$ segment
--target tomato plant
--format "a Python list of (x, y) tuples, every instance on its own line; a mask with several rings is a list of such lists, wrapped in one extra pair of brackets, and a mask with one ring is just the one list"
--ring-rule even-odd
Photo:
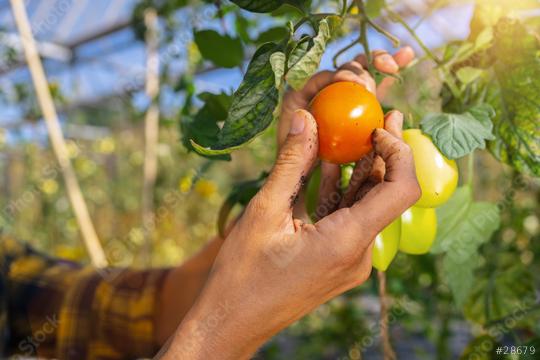
[(373, 130), (384, 126), (384, 119), (382, 109), (375, 96), (361, 85), (351, 82), (336, 82), (321, 90), (313, 99), (310, 106), (310, 110), (318, 125), (319, 139), (319, 157), (324, 160), (338, 164), (354, 162), (372, 150), (371, 137)]

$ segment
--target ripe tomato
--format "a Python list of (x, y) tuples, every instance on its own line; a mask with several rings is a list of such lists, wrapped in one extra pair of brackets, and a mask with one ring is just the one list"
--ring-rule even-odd
[(436, 207), (446, 202), (451, 196), (457, 187), (458, 179), (458, 169), (454, 160), (450, 160), (440, 153), (429, 137), (421, 133), (420, 129), (408, 129), (403, 132), (403, 139), (411, 148), (413, 153), (417, 176), (420, 187), (422, 191), (422, 196), (415, 205), (419, 207)]
[(429, 251), (436, 236), (437, 226), (436, 210), (432, 208), (424, 208), (413, 206), (405, 211), (401, 216), (401, 236), (399, 244), (399, 250), (405, 253), (412, 254), (423, 254)]
[(401, 234), (401, 218), (397, 218), (376, 236), (372, 252), (372, 263), (375, 268), (381, 271), (385, 271), (394, 258), (397, 253)]
[(373, 129), (384, 127), (384, 116), (381, 107), (374, 94), (366, 90), (364, 86), (353, 82), (336, 82), (326, 87), (315, 96), (311, 103), (310, 110), (318, 125), (319, 143), (319, 157), (324, 160), (338, 164), (353, 162), (358, 160), (372, 149), (371, 136)]

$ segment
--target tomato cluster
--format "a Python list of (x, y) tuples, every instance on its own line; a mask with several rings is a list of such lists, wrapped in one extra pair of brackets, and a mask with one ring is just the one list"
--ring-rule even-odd
[[(458, 180), (458, 170), (455, 161), (447, 159), (437, 148), (428, 136), (424, 135), (419, 129), (403, 130), (403, 139), (412, 149), (418, 181), (422, 191), (422, 196), (415, 205), (407, 210), (397, 219), (389, 225), (376, 237), (373, 249), (373, 266), (381, 271), (385, 271), (399, 250), (409, 254), (424, 254), (429, 251), (436, 237), (437, 219), (435, 208), (446, 202), (456, 189)], [(350, 163), (358, 160), (372, 149), (371, 136), (373, 129), (384, 127), (384, 119), (382, 109), (375, 96), (360, 85), (352, 82), (336, 82), (325, 88), (315, 96), (310, 107), (318, 126), (319, 140), (319, 157), (324, 160), (338, 164)], [(320, 174), (318, 169), (308, 187), (307, 201), (308, 209), (314, 209)]]
[[(416, 128), (403, 131), (403, 139), (412, 148), (418, 182), (422, 191), (422, 196), (415, 205), (405, 211), (400, 218), (389, 225), (377, 236), (373, 250), (373, 266), (381, 271), (385, 271), (397, 253), (395, 249), (397, 244), (400, 251), (410, 254), (425, 254), (429, 251), (435, 239), (437, 230), (437, 218), (435, 208), (446, 202), (456, 189), (458, 180), (458, 170), (455, 162), (444, 157), (429, 138)], [(399, 220), (400, 226), (400, 233), (395, 230), (395, 223)]]

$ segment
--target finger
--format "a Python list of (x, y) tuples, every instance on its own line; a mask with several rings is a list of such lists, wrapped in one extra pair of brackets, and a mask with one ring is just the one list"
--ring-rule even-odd
[[(393, 74), (398, 72), (399, 68), (398, 64), (392, 56), (383, 50), (376, 50), (372, 52), (372, 61), (375, 69), (381, 72)], [(361, 54), (354, 59), (361, 64), (364, 68), (368, 68), (368, 62), (366, 54)]]
[(403, 115), (398, 111), (394, 110), (386, 114), (385, 119), (385, 129), (394, 136), (400, 139), (402, 138)]
[(323, 88), (331, 83), (336, 72), (330, 71), (321, 71), (310, 78), (301, 91), (288, 90), (282, 103), (283, 105), (278, 126), (278, 148), (282, 148), (290, 128), (290, 123), (295, 111), (299, 108), (303, 108), (307, 109), (312, 98)]
[[(344, 195), (339, 207), (350, 207), (355, 202), (364, 197), (366, 193), (383, 180), (385, 171), (385, 164), (381, 157), (370, 154), (357, 162), (349, 185)], [(400, 112), (392, 111), (385, 116), (385, 129), (398, 138), (402, 136), (401, 131), (403, 120)]]
[(341, 65), (338, 69), (339, 70), (348, 70), (359, 75), (365, 72), (366, 71), (362, 65), (359, 62), (355, 61), (350, 61)]
[(316, 210), (315, 219), (317, 220), (333, 212), (337, 207), (341, 198), (340, 190), (341, 170), (339, 165), (330, 163), (322, 160), (321, 165), (321, 182), (319, 188), (319, 193)]
[(364, 86), (369, 92), (375, 93), (376, 89), (376, 85), (375, 80), (371, 77), (367, 71), (365, 71), (360, 74), (354, 72), (349, 70), (340, 70), (335, 73), (333, 78), (333, 82), (344, 81), (348, 81), (355, 82), (359, 84)]
[(367, 238), (373, 237), (419, 199), (421, 192), (416, 177), (412, 152), (408, 145), (384, 129), (377, 129), (373, 135), (374, 152), (381, 157), (386, 166), (385, 181), (373, 187), (364, 197), (361, 201), (355, 203), (352, 207), (339, 210), (319, 221), (316, 225), (334, 233), (338, 236), (351, 237), (356, 232)]
[(369, 175), (359, 188), (355, 195), (354, 201), (351, 202), (350, 207), (355, 202), (362, 199), (372, 188), (380, 183), (384, 180), (385, 170), (385, 166), (384, 162), (380, 156), (376, 155), (374, 158), (372, 169)]
[(415, 53), (413, 49), (409, 46), (405, 46), (400, 49), (393, 55), (394, 59), (399, 67), (402, 68), (406, 67), (415, 57)]
[[(378, 154), (374, 159), (372, 168), (370, 173), (366, 180), (360, 185), (355, 193), (354, 199), (349, 199), (347, 206), (351, 206), (355, 202), (360, 200), (375, 186), (384, 180), (385, 172), (385, 164), (381, 157)], [(403, 117), (399, 111), (391, 111), (385, 117), (385, 129), (390, 133), (400, 139), (402, 138), (402, 130)]]
[(393, 74), (397, 73), (399, 70), (399, 66), (391, 55), (385, 52), (374, 55), (373, 60), (373, 64), (376, 70), (384, 73)]
[(351, 179), (347, 188), (343, 196), (343, 198), (339, 206), (340, 208), (344, 207), (348, 207), (352, 205), (355, 201), (355, 197), (358, 190), (362, 185), (368, 177), (371, 172), (373, 164), (374, 158), (374, 154), (375, 153), (371, 152), (356, 162)]
[(271, 217), (277, 214), (279, 219), (284, 214), (290, 214), (291, 210), (298, 198), (298, 195), (305, 182), (305, 180), (317, 157), (318, 147), (317, 127), (315, 121), (310, 113), (304, 110), (299, 110), (294, 113), (292, 122), (289, 133), (282, 148), (281, 149), (274, 166), (266, 182), (261, 189), (250, 203), (248, 211), (253, 210), (257, 211), (262, 209), (265, 216)]

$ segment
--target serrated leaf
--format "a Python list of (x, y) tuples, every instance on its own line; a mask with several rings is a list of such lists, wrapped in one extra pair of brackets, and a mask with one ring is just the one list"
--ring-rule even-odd
[(195, 150), (204, 155), (226, 154), (241, 147), (254, 138), (269, 126), (273, 119), (273, 114), (278, 103), (279, 93), (275, 86), (275, 76), (270, 63), (270, 58), (273, 53), (280, 50), (276, 44), (268, 43), (261, 46), (254, 54), (241, 84), (235, 93), (222, 129), (218, 133), (216, 142), (206, 146), (198, 143), (192, 139), (191, 144)]
[(477, 260), (472, 257), (467, 257), (465, 260), (456, 258), (455, 256), (446, 255), (443, 260), (442, 266), (443, 278), (447, 284), (451, 291), (452, 295), (457, 307), (461, 307), (467, 298), (474, 284), (474, 271), (477, 266)]
[(422, 131), (430, 135), (434, 143), (445, 156), (450, 159), (457, 159), (472, 152), (477, 148), (485, 149), (485, 140), (493, 140), (492, 125), (490, 118), (494, 113), (492, 108), (486, 104), (481, 106), (472, 108), (467, 112), (461, 114), (443, 113), (426, 115), (421, 122)]
[(494, 67), (500, 89), (489, 100), (494, 107), (497, 115), (494, 119), (494, 132), (497, 138), (489, 144), (489, 149), (498, 159), (511, 165), (518, 171), (540, 176), (540, 58), (539, 54), (540, 46), (537, 38), (532, 34), (528, 32), (524, 25), (515, 20), (501, 19), (496, 25), (494, 33), (494, 54), (497, 61)]
[(455, 229), (465, 217), (472, 202), (472, 193), (470, 187), (466, 186), (462, 186), (457, 188), (453, 195), (447, 202), (436, 209), (437, 219), (437, 235), (431, 250), (432, 253), (442, 253), (448, 251), (452, 243), (454, 227)]
[(270, 63), (275, 76), (275, 85), (276, 89), (280, 89), (282, 85), (283, 81), (283, 77), (285, 70), (285, 65), (286, 57), (284, 53), (279, 51), (274, 53), (270, 56)]
[(317, 36), (313, 40), (313, 44), (305, 54), (291, 67), (289, 69), (286, 75), (286, 80), (291, 87), (296, 90), (300, 90), (311, 76), (317, 71), (321, 59), (326, 47), (327, 42), (330, 38), (330, 33), (327, 21), (324, 19), (319, 22), (319, 30)]
[(304, 36), (295, 44), (288, 57), (287, 64), (287, 68), (292, 68), (296, 63), (302, 59), (302, 58), (313, 45), (313, 39), (309, 36)]
[(203, 58), (212, 62), (217, 66), (231, 68), (239, 65), (242, 63), (244, 56), (244, 52), (241, 40), (227, 35), (222, 35), (213, 30), (202, 30), (194, 33), (194, 40)]
[[(220, 129), (218, 123), (225, 120), (232, 101), (232, 97), (224, 93), (216, 94), (205, 92), (197, 96), (205, 103), (193, 117), (187, 114), (182, 115), (180, 121), (180, 128), (182, 136), (182, 141), (185, 147), (189, 150), (195, 150), (191, 142), (192, 139), (203, 146), (208, 146), (216, 141)], [(230, 155), (212, 156), (213, 159), (226, 160), (230, 160)]]
[(498, 229), (500, 221), (499, 208), (494, 204), (486, 202), (473, 202), (470, 187), (459, 187), (449, 201), (437, 209), (438, 231), (432, 251), (434, 253), (445, 253), (443, 264), (443, 277), (450, 288), (458, 306), (462, 305), (466, 299), (474, 283), (473, 273), (478, 265), (477, 256), (478, 247), (490, 239), (491, 235)]
[(253, 12), (258, 13), (264, 13), (271, 12), (277, 9), (284, 4), (288, 4), (302, 10), (304, 9), (305, 5), (308, 1), (304, 0), (230, 0), (234, 3), (243, 9)]
[[(520, 264), (514, 264), (510, 266), (498, 269), (486, 276), (478, 278), (464, 308), (464, 313), (467, 319), (476, 323), (483, 324), (511, 315), (517, 311), (526, 309), (534, 303), (536, 298), (533, 285), (531, 273)], [(521, 319), (513, 318), (514, 323), (524, 320), (522, 315)]]

